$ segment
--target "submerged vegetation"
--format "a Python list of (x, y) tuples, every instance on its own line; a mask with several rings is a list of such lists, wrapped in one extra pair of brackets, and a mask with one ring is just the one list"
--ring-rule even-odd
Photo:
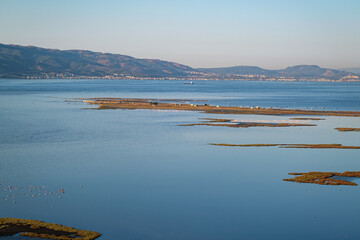
[(21, 233), (20, 236), (24, 236), (38, 238), (53, 239), (66, 240), (73, 239), (92, 240), (97, 238), (102, 235), (96, 232), (81, 230), (74, 229), (74, 228), (52, 223), (46, 223), (42, 221), (25, 219), (11, 218), (0, 218), (0, 236), (9, 236)]
[(222, 126), (235, 128), (239, 128), (258, 127), (285, 127), (304, 126), (317, 126), (313, 124), (305, 124), (285, 123), (267, 123), (247, 122), (241, 122), (243, 123), (229, 124), (221, 124), (203, 123), (183, 124), (177, 125), (180, 126)]
[(336, 177), (345, 178), (347, 177), (360, 178), (360, 171), (349, 171), (347, 172), (342, 173), (332, 172), (319, 172), (297, 173), (289, 173), (289, 175), (295, 175), (296, 177), (288, 179), (282, 179), (285, 181), (289, 181), (301, 183), (309, 183), (325, 185), (349, 185), (356, 186), (357, 184), (352, 182), (341, 179), (336, 179)]
[(325, 120), (325, 118), (307, 118), (303, 117), (305, 118), (297, 117), (295, 118), (290, 118), (290, 120), (310, 120), (314, 121)]
[[(177, 126), (222, 126), (236, 128), (260, 127), (284, 127), (303, 126), (317, 126), (314, 124), (308, 124), (288, 123), (283, 123), (263, 122), (237, 122), (234, 120), (230, 119), (226, 119), (206, 118), (200, 118), (208, 121), (203, 121), (200, 123), (184, 124), (180, 124)], [(226, 122), (228, 123), (223, 123)]]
[(344, 146), (340, 144), (235, 144), (215, 143), (210, 143), (210, 145), (219, 146), (223, 146), (242, 147), (266, 147), (277, 146), (280, 148), (305, 148), (324, 149), (360, 149), (360, 146)]

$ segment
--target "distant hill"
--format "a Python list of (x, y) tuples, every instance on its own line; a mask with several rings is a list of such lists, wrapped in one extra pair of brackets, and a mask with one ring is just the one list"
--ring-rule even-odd
[(287, 78), (291, 79), (311, 80), (322, 79), (356, 81), (360, 80), (357, 76), (347, 76), (355, 75), (345, 71), (324, 68), (314, 65), (300, 65), (278, 70), (269, 70), (254, 66), (240, 66), (217, 68), (204, 68), (194, 69), (188, 66), (182, 65), (177, 63), (153, 59), (140, 59), (125, 55), (95, 52), (84, 50), (62, 50), (41, 48), (32, 46), (25, 46), (0, 44), (0, 78), (125, 78), (129, 79), (136, 78), (173, 78), (180, 79), (184, 78), (193, 79), (223, 79), (246, 80), (282, 80)]
[(245, 74), (264, 75), (278, 77), (306, 78), (318, 78), (337, 79), (349, 75), (349, 73), (344, 71), (336, 70), (332, 69), (322, 68), (316, 65), (298, 65), (296, 66), (288, 67), (284, 69), (276, 70), (268, 70), (264, 69), (254, 66), (239, 66), (219, 68), (201, 68), (197, 70), (208, 73), (227, 74)]
[(139, 59), (124, 55), (95, 52), (80, 50), (61, 50), (40, 48), (31, 46), (5, 45), (0, 43), (0, 77), (16, 76), (20, 77), (24, 75), (57, 74), (72, 74), (76, 76), (97, 76), (102, 77), (106, 75), (129, 75), (143, 77), (176, 77), (187, 76), (186, 71), (196, 71), (187, 66), (171, 62), (152, 59)]

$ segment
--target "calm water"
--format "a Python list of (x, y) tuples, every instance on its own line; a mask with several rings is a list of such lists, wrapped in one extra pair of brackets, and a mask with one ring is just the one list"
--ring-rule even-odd
[[(186, 85), (179, 81), (35, 80), (0, 80), (0, 217), (12, 217), (36, 219), (67, 225), (82, 229), (98, 231), (104, 235), (99, 239), (262, 239), (360, 239), (360, 187), (301, 184), (281, 181), (291, 172), (360, 170), (359, 150), (323, 149), (238, 148), (211, 146), (207, 143), (340, 143), (344, 145), (360, 145), (360, 133), (353, 132), (343, 133), (335, 131), (334, 127), (360, 127), (360, 118), (342, 117), (326, 117), (325, 121), (308, 122), (319, 125), (315, 127), (271, 128), (254, 128), (240, 129), (200, 126), (182, 127), (177, 124), (199, 122), (198, 118), (210, 117), (254, 121), (261, 120), (284, 121), (289, 119), (284, 116), (228, 115), (215, 115), (193, 112), (134, 110), (94, 110), (84, 103), (64, 101), (79, 97), (133, 97), (158, 98), (207, 99), (209, 104), (320, 109), (331, 110), (360, 110), (360, 83), (302, 83), (211, 81), (196, 81), (194, 85)], [(63, 194), (57, 189), (65, 189)]]

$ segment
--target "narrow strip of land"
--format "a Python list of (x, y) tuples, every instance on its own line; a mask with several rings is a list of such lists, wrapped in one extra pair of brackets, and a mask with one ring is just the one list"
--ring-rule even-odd
[(284, 127), (303, 126), (317, 126), (314, 124), (290, 123), (262, 122), (240, 122), (236, 121), (233, 119), (227, 119), (207, 118), (200, 118), (200, 119), (204, 120), (199, 123), (184, 124), (180, 124), (177, 126), (214, 126), (227, 127), (238, 128), (259, 127)]
[(296, 109), (285, 109), (263, 108), (258, 107), (252, 108), (239, 107), (221, 106), (214, 106), (206, 104), (201, 105), (195, 104), (187, 104), (178, 102), (176, 103), (164, 102), (164, 99), (148, 99), (126, 98), (90, 98), (82, 101), (88, 103), (98, 105), (98, 109), (139, 109), (174, 110), (197, 111), (214, 114), (246, 114), (269, 115), (315, 115), (338, 116), (356, 117), (360, 117), (360, 112), (356, 111), (320, 111)]
[(305, 126), (317, 126), (314, 124), (306, 124), (286, 123), (267, 123), (249, 122), (242, 122), (240, 123), (228, 124), (224, 124), (204, 123), (200, 123), (184, 124), (180, 124), (177, 126), (219, 126), (236, 128), (240, 128), (257, 127), (286, 127)]
[(277, 146), (280, 148), (303, 148), (322, 149), (360, 149), (360, 146), (344, 146), (341, 144), (235, 144), (217, 143), (210, 143), (210, 145), (219, 146), (241, 147), (270, 147)]
[(295, 118), (288, 118), (291, 120), (310, 120), (314, 121), (325, 120), (325, 118), (307, 118), (303, 117), (305, 118), (299, 117)]
[(343, 132), (350, 132), (348, 131), (360, 132), (360, 128), (334, 128), (337, 130)]
[[(353, 182), (347, 181), (346, 182), (345, 178), (360, 178), (360, 171), (348, 171), (343, 173), (331, 172), (319, 172), (297, 173), (289, 173), (289, 175), (295, 175), (296, 177), (288, 179), (282, 179), (285, 181), (289, 181), (301, 183), (309, 183), (325, 185), (347, 185), (356, 186), (357, 184)], [(336, 177), (340, 178), (344, 178), (342, 179), (336, 179)]]

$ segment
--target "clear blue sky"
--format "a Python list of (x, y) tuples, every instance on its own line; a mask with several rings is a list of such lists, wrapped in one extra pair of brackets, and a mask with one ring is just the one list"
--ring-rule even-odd
[(325, 67), (337, 68), (344, 67), (360, 67), (360, 0), (238, 0), (234, 1), (188, 0), (145, 1), (140, 0), (0, 0), (0, 43), (10, 44), (31, 45), (49, 48), (68, 49), (86, 49), (96, 51), (125, 54), (140, 58), (153, 58), (178, 62), (194, 67), (213, 67), (243, 65), (255, 65), (271, 69), (300, 64), (315, 64)]

